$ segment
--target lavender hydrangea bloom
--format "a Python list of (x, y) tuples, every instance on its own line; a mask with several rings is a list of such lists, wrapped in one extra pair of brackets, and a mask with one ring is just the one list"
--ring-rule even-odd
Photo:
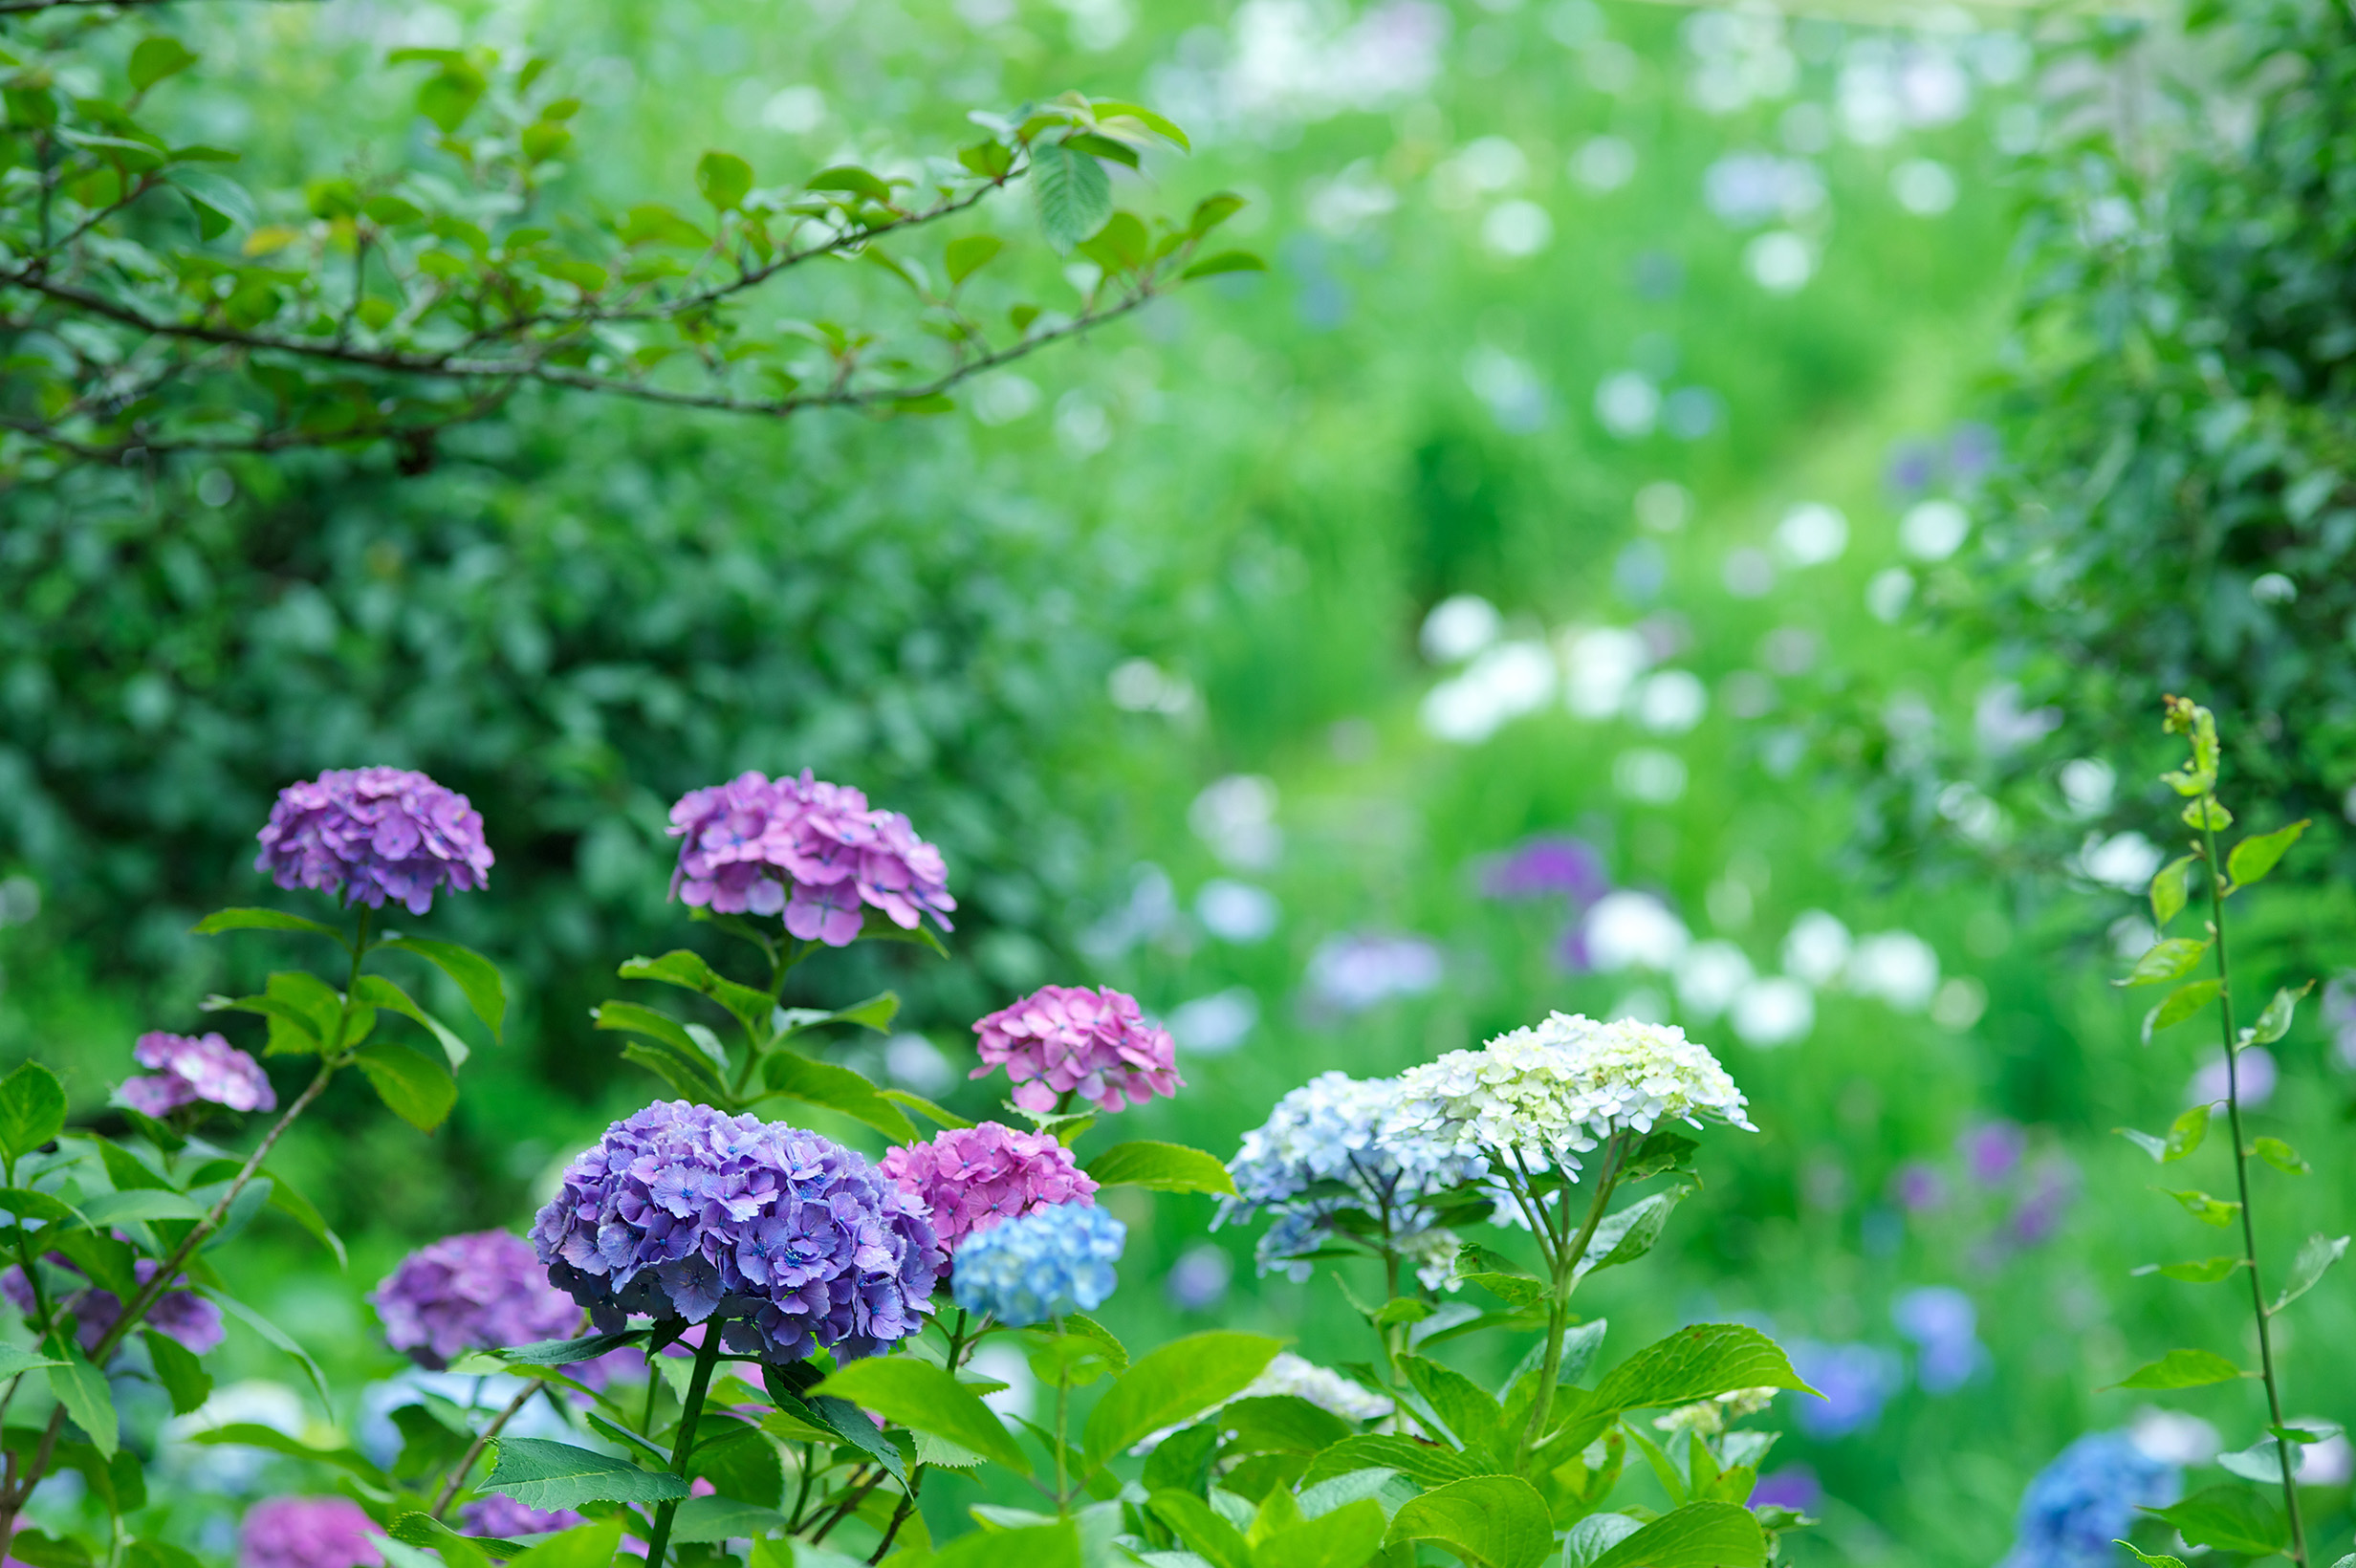
[(927, 913), (946, 931), (956, 904), (946, 888), (946, 865), (937, 848), (917, 837), (905, 815), (870, 808), (862, 791), (815, 779), (807, 769), (797, 778), (747, 772), (729, 783), (690, 792), (673, 806), (669, 832), (683, 840), (670, 892), (691, 905), (731, 913), (779, 914), (792, 936), (840, 947), (855, 940), (863, 925), (863, 905), (880, 909), (903, 929), (916, 929)]
[(505, 1230), (446, 1236), (408, 1255), (381, 1284), (371, 1298), (385, 1327), (387, 1344), (436, 1371), (466, 1351), (524, 1344), (567, 1336), (577, 1325), (580, 1311), (566, 1295), (552, 1286), (532, 1244)]
[(1134, 997), (1114, 990), (1050, 985), (973, 1024), (982, 1064), (969, 1075), (979, 1079), (1002, 1064), (1014, 1083), (1014, 1103), (1036, 1115), (1053, 1111), (1059, 1096), (1069, 1091), (1111, 1113), (1159, 1096), (1169, 1097), (1185, 1084), (1175, 1069), (1175, 1043), (1167, 1031), (1146, 1023)]
[(248, 1510), (240, 1531), (239, 1568), (377, 1568), (385, 1560), (376, 1539), (384, 1533), (355, 1502), (340, 1496), (295, 1497), (283, 1496), (264, 1500)]
[(943, 1248), (954, 1252), (961, 1239), (1012, 1218), (1062, 1203), (1090, 1203), (1099, 1184), (1079, 1167), (1069, 1150), (1051, 1133), (1020, 1133), (994, 1122), (969, 1128), (945, 1130), (929, 1143), (893, 1148), (885, 1154), (878, 1168), (926, 1208)]
[(586, 1522), (583, 1516), (570, 1510), (537, 1511), (502, 1494), (489, 1493), (462, 1505), (459, 1513), (462, 1535), (507, 1539), (571, 1529)]
[(161, 1118), (181, 1107), (203, 1100), (243, 1111), (273, 1111), (278, 1103), (273, 1086), (251, 1055), (233, 1047), (217, 1032), (194, 1037), (152, 1031), (138, 1037), (133, 1054), (138, 1064), (160, 1071), (124, 1080), (120, 1091), (123, 1103), (151, 1118)]
[(2166, 1506), (2176, 1501), (2182, 1484), (2177, 1467), (2145, 1453), (2126, 1432), (2106, 1431), (2082, 1435), (2032, 1480), (2019, 1506), (2018, 1542), (2000, 1568), (2104, 1568), (2125, 1559), (2112, 1541), (2127, 1535), (2142, 1506)]
[(682, 1101), (658, 1103), (608, 1127), (603, 1139), (567, 1167), (559, 1195), (540, 1210), (531, 1236), (553, 1282), (587, 1310), (600, 1330), (619, 1330), (631, 1313), (700, 1322), (725, 1313), (728, 1347), (779, 1363), (798, 1360), (826, 1344), (840, 1361), (870, 1354), (920, 1331), (943, 1260), (936, 1236), (918, 1201), (884, 1180), (863, 1157), (813, 1133)]
[[(225, 1337), (220, 1308), (188, 1289), (166, 1290), (144, 1314), (142, 1325), (161, 1332), (199, 1356), (217, 1348)], [(94, 1285), (52, 1305), (70, 1309), (76, 1322), (76, 1340), (86, 1353), (92, 1351), (121, 1316), (122, 1300), (112, 1292)], [(0, 1274), (0, 1293), (22, 1313), (30, 1315), (36, 1309), (35, 1297), (21, 1267), (11, 1266)], [(152, 1278), (160, 1265), (154, 1259), (139, 1258), (134, 1263), (135, 1278), (142, 1285)], [(51, 1252), (45, 1262), (78, 1277), (81, 1271), (61, 1253)]]
[(1020, 1327), (1074, 1312), (1092, 1311), (1110, 1296), (1118, 1283), (1114, 1266), (1125, 1244), (1125, 1226), (1102, 1208), (1067, 1203), (1006, 1221), (969, 1238), (959, 1253), (953, 1283), (954, 1300), (969, 1313), (989, 1313), (1004, 1323)]
[(484, 838), (482, 819), (466, 798), (415, 771), (376, 767), (331, 771), (283, 789), (258, 839), (263, 847), (255, 864), (281, 887), (342, 891), (347, 904), (361, 903), (380, 909), (388, 897), (416, 916), (428, 912), (436, 889), (472, 890), (484, 887), (494, 859)]

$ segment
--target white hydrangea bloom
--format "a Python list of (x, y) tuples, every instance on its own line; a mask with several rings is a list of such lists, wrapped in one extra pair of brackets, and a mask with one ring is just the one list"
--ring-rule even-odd
[(1290, 1352), (1279, 1352), (1263, 1372), (1236, 1397), (1240, 1399), (1281, 1395), (1298, 1397), (1347, 1421), (1362, 1423), (1390, 1415), (1395, 1402), (1339, 1374)]
[(1654, 1427), (1667, 1432), (1697, 1431), (1706, 1436), (1713, 1436), (1725, 1431), (1729, 1420), (1738, 1420), (1766, 1408), (1779, 1389), (1770, 1386), (1732, 1390), (1710, 1399), (1676, 1407), (1653, 1421)]
[(1756, 1130), (1745, 1113), (1746, 1100), (1713, 1056), (1676, 1027), (1625, 1018), (1607, 1022), (1556, 1013), (1539, 1024), (1498, 1036), (1481, 1050), (1454, 1052), (1403, 1074), (1388, 1136), (1421, 1139), (1462, 1155), (1509, 1150), (1535, 1170), (1554, 1164), (1573, 1172), (1581, 1167), (1576, 1157), (1618, 1132), (1650, 1133), (1661, 1121), (1681, 1120), (1698, 1127), (1706, 1116), (1747, 1130)]

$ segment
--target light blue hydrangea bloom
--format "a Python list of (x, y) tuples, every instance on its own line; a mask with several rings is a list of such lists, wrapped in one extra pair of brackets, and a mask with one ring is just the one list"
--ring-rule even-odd
[(1114, 1266), (1125, 1244), (1125, 1226), (1101, 1207), (1069, 1202), (1043, 1209), (968, 1236), (954, 1259), (953, 1296), (958, 1306), (970, 1313), (987, 1313), (1009, 1325), (1029, 1325), (1069, 1313), (1092, 1311), (1112, 1295), (1118, 1281)]
[(1998, 1568), (2108, 1568), (2126, 1560), (2126, 1554), (2112, 1543), (2137, 1523), (2139, 1506), (2165, 1507), (2176, 1501), (2182, 1489), (2181, 1471), (2172, 1464), (2143, 1451), (2127, 1431), (2088, 1433), (2075, 1441), (2031, 1481), (2019, 1506), (2018, 1544)]

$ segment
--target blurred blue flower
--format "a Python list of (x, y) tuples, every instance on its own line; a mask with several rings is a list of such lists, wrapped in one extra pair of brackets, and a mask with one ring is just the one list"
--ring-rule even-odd
[(2175, 1501), (2181, 1492), (2181, 1473), (2175, 1466), (2147, 1454), (2123, 1431), (2089, 1433), (2076, 1440), (2030, 1482), (2019, 1506), (2018, 1541), (2000, 1568), (2106, 1568), (2122, 1557), (2113, 1543), (2136, 1523), (2138, 1506), (2165, 1506)]
[(1784, 1466), (1760, 1477), (1747, 1502), (1751, 1508), (1784, 1507), (1805, 1514), (1817, 1507), (1823, 1497), (1822, 1488), (1813, 1469), (1803, 1464)]
[(953, 1296), (958, 1306), (970, 1313), (989, 1313), (1009, 1325), (1023, 1326), (1070, 1313), (1093, 1310), (1110, 1296), (1118, 1283), (1114, 1265), (1125, 1244), (1125, 1225), (1094, 1205), (1062, 1204), (1009, 1220), (971, 1236), (954, 1257)]
[(1958, 1149), (1972, 1177), (1980, 1184), (1993, 1186), (2004, 1180), (2018, 1165), (2026, 1148), (2026, 1132), (2016, 1122), (2000, 1120), (1972, 1126), (1958, 1139)]
[(1824, 1396), (1820, 1401), (1802, 1398), (1794, 1402), (1795, 1416), (1803, 1432), (1816, 1439), (1834, 1439), (1875, 1425), (1887, 1401), (1902, 1383), (1902, 1366), (1896, 1355), (1887, 1349), (1860, 1342), (1829, 1344), (1799, 1340), (1790, 1346), (1792, 1364), (1805, 1382)]
[(1609, 879), (1599, 852), (1583, 839), (1569, 835), (1544, 834), (1526, 838), (1483, 867), (1481, 892), (1490, 899), (1512, 901), (1562, 896), (1583, 907), (1610, 888)]
[(1988, 1361), (1988, 1353), (1976, 1337), (1976, 1309), (1968, 1296), (1952, 1287), (1929, 1286), (1903, 1293), (1892, 1304), (1891, 1318), (1900, 1333), (1917, 1345), (1916, 1381), (1927, 1394), (1951, 1393), (1970, 1381)]

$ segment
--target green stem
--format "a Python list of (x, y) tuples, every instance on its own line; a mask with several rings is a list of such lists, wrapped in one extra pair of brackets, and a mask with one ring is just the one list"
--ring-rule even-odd
[[(2261, 1361), (2261, 1374), (2272, 1426), (2281, 1428), (2285, 1424), (2271, 1339), (2270, 1318), (2259, 1271), (2238, 1089), (2237, 1046), (2223, 913), (2223, 870), (2208, 811), (2203, 813), (2203, 846), (2209, 874), (2213, 934), (2220, 987), (2219, 999), (2228, 1083), (2227, 1102), (2244, 1251)], [(2295, 1476), (2296, 1468), (2290, 1441), (2276, 1433), (2276, 1446), (2291, 1541), (2290, 1557), (2301, 1568), (2306, 1568), (2307, 1553)], [(2204, 807), (2214, 804), (2214, 795), (2203, 796)]]
[[(1058, 1358), (1054, 1438), (1056, 1476), (1055, 1501), (1059, 1517), (1067, 1512), (1069, 1499), (1067, 1492), (1067, 1437), (1069, 1382), (1068, 1371), (1063, 1361)], [(1058, 1337), (1064, 1333), (1062, 1321), (1058, 1316), (1054, 1321)]]
[[(724, 1318), (717, 1315), (706, 1320), (704, 1340), (698, 1351), (673, 1452), (670, 1472), (684, 1481), (698, 1421), (720, 1353)], [(659, 1504), (653, 1522), (645, 1560), (645, 1568), (661, 1568), (678, 1504), (675, 1499)], [(650, 1377), (655, 1375), (650, 1359)]]
[[(1604, 1147), (1598, 1163), (1596, 1184), (1583, 1222), (1566, 1243), (1552, 1223), (1541, 1228), (1541, 1244), (1552, 1252), (1553, 1277), (1539, 1384), (1529, 1420), (1517, 1444), (1514, 1470), (1516, 1474), (1526, 1471), (1531, 1454), (1546, 1431), (1561, 1363), (1572, 1293), (1578, 1282), (1578, 1266), (1604, 1214), (1606, 1205), (1616, 1183), (1625, 1135), (1616, 1133)], [(1551, 1220), (1541, 1200), (1538, 1205), (1543, 1219)]]

